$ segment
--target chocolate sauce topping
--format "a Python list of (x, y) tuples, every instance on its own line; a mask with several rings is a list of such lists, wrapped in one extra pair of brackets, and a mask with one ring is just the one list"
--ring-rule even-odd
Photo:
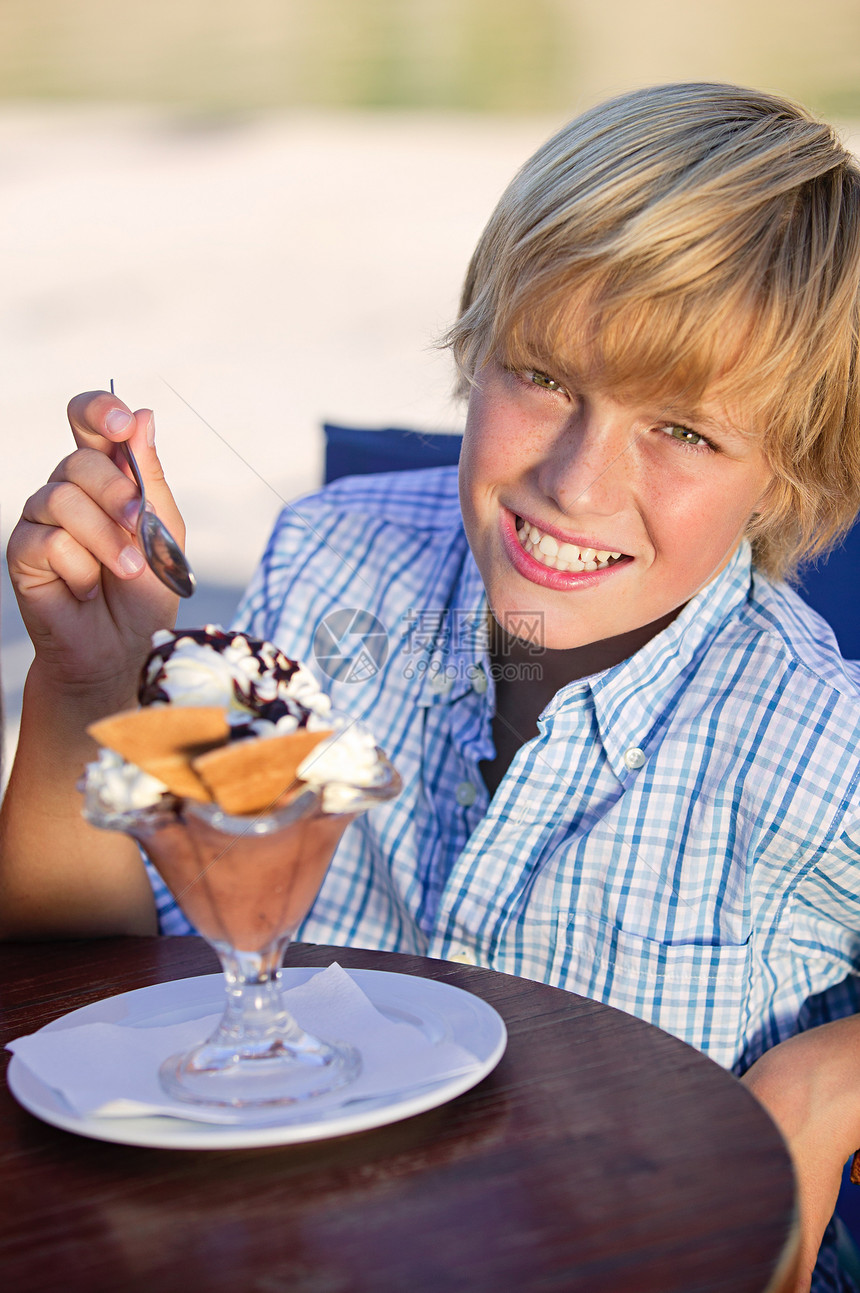
[[(256, 670), (243, 668), (239, 677), (234, 675), (232, 684), (236, 703), (250, 711), (247, 723), (248, 731), (242, 732), (246, 725), (240, 721), (231, 735), (234, 739), (243, 734), (250, 734), (250, 724), (257, 718), (275, 723), (288, 712), (297, 719), (299, 727), (305, 727), (311, 712), (294, 699), (272, 694), (272, 684), (287, 685), (299, 669), (299, 665), (270, 644), (242, 633), (229, 633), (211, 626), (201, 629), (180, 630), (169, 640), (151, 650), (144, 665), (138, 699), (142, 706), (170, 702), (170, 696), (163, 686), (166, 676), (165, 666), (179, 647), (190, 642), (224, 654), (232, 647), (247, 646), (250, 654), (245, 658), (256, 663)], [(266, 679), (265, 696), (261, 695), (254, 674), (259, 679)]]

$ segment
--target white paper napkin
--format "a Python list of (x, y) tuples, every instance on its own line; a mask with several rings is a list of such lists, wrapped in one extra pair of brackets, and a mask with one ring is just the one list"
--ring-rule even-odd
[[(237, 1119), (230, 1111), (211, 1110), (171, 1099), (161, 1088), (157, 1072), (163, 1060), (206, 1039), (216, 1027), (220, 1014), (166, 1026), (95, 1023), (51, 1031), (45, 1030), (11, 1041), (7, 1047), (45, 1084), (58, 1092), (79, 1117), (116, 1117), (167, 1115), (204, 1122), (231, 1123)], [(362, 1072), (351, 1084), (327, 1095), (312, 1098), (314, 1117), (362, 1102), (402, 1098), (429, 1085), (475, 1071), (481, 1065), (476, 1057), (454, 1041), (432, 1041), (415, 1025), (393, 1022), (380, 1013), (346, 971), (335, 962), (300, 985), (284, 992), (284, 1002), (301, 1027), (328, 1041), (349, 1042), (361, 1052)]]

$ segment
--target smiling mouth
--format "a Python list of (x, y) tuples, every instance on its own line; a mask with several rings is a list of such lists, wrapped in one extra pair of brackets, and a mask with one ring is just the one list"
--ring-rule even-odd
[(605, 569), (625, 559), (625, 554), (617, 551), (600, 550), (557, 540), (553, 535), (543, 532), (520, 516), (516, 516), (517, 539), (522, 547), (530, 556), (549, 569), (573, 573), (590, 572)]

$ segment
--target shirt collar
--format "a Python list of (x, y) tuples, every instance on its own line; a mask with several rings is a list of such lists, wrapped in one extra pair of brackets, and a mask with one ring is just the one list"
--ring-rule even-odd
[[(562, 718), (564, 709), (589, 692), (593, 700), (602, 741), (612, 768), (622, 780), (632, 771), (625, 757), (633, 749), (641, 749), (647, 758), (649, 742), (654, 739), (662, 712), (691, 661), (701, 656), (721, 626), (748, 599), (751, 581), (751, 548), (745, 539), (723, 570), (685, 606), (673, 622), (629, 659), (606, 671), (562, 688), (545, 709), (542, 719)], [(494, 689), (490, 671), (486, 592), (468, 543), (463, 543), (463, 558), (447, 607), (430, 610), (426, 638), (415, 658), (421, 677), (416, 704), (425, 706), (451, 702), (472, 691), (476, 669), (484, 670), (488, 680), (487, 702), (494, 705)]]

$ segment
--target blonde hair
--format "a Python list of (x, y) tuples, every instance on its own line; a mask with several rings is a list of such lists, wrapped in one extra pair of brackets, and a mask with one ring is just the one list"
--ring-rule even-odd
[(775, 579), (791, 576), (800, 560), (822, 553), (846, 533), (860, 507), (860, 388), (857, 371), (860, 276), (860, 168), (831, 129), (801, 107), (769, 94), (717, 84), (676, 84), (636, 91), (592, 109), (559, 131), (523, 166), (502, 197), (473, 255), (464, 286), (459, 317), (446, 339), (455, 356), (464, 390), (491, 355), (522, 366), (542, 355), (564, 357), (566, 369), (607, 388), (691, 402), (706, 391), (744, 410), (774, 472), (772, 487), (748, 530), (757, 564)]

